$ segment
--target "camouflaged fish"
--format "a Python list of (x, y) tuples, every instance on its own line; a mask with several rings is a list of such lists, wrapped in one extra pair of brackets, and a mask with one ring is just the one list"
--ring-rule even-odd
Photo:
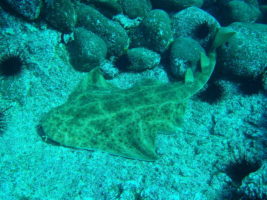
[(201, 70), (193, 73), (190, 69), (187, 70), (184, 81), (165, 84), (150, 80), (145, 81), (128, 89), (119, 89), (106, 82), (100, 71), (97, 69), (92, 70), (88, 75), (77, 87), (69, 97), (66, 103), (53, 109), (45, 115), (41, 121), (41, 125), (46, 137), (62, 145), (77, 148), (95, 150), (100, 150), (112, 154), (135, 159), (150, 161), (156, 160), (158, 156), (155, 151), (155, 140), (156, 136), (159, 131), (174, 131), (181, 125), (185, 109), (185, 104), (188, 99), (202, 88), (209, 79), (214, 69), (216, 58), (215, 49), (223, 43), (227, 39), (233, 35), (233, 32), (224, 29), (220, 29), (217, 34), (214, 41), (212, 50), (208, 55), (202, 54), (200, 60)]

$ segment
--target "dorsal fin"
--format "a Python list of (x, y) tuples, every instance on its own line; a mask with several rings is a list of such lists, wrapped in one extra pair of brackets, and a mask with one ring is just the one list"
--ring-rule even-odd
[(189, 68), (186, 70), (185, 77), (185, 83), (189, 83), (194, 82), (194, 76), (193, 72), (191, 68)]
[(222, 45), (228, 40), (235, 34), (235, 32), (229, 28), (223, 27), (222, 27), (218, 29), (214, 40), (212, 46), (211, 51), (213, 51)]
[(71, 98), (75, 98), (80, 94), (84, 92), (87, 92), (93, 89), (107, 89), (114, 88), (114, 86), (113, 86), (106, 81), (102, 74), (101, 70), (97, 67), (97, 68), (92, 69), (80, 82), (73, 91), (73, 93), (69, 96), (69, 100)]
[(100, 69), (99, 68), (95, 68), (91, 70), (84, 83), (86, 85), (90, 87), (91, 86), (95, 87), (106, 88), (110, 87), (110, 85), (108, 84), (103, 76), (103, 75)]

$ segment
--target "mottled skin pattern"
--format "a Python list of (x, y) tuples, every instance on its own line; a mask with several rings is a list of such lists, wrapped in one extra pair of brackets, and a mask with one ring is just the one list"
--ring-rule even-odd
[(181, 123), (184, 112), (186, 100), (200, 90), (206, 83), (213, 72), (216, 61), (215, 50), (231, 37), (235, 33), (225, 28), (220, 28), (215, 36), (211, 50), (208, 57), (202, 53), (200, 61), (201, 70), (194, 73), (189, 69), (186, 73), (184, 82), (178, 82), (169, 84), (165, 84), (154, 81), (148, 80), (136, 85), (129, 89), (122, 90), (108, 84), (100, 73), (98, 69), (92, 70), (88, 75), (77, 87), (70, 96), (66, 103), (58, 107), (53, 109), (45, 115), (41, 121), (41, 126), (44, 132), (45, 137), (66, 146), (87, 149), (95, 149), (130, 158), (151, 161), (155, 160), (157, 157), (155, 150), (155, 138), (157, 133), (162, 130), (163, 131), (175, 130)]
[[(164, 84), (153, 81), (145, 81), (129, 89), (122, 90), (109, 85), (104, 79), (97, 69), (88, 74), (88, 77), (80, 83), (77, 88), (71, 95), (66, 103), (58, 107), (51, 110), (43, 119), (41, 123), (43, 129), (47, 137), (63, 145), (68, 146), (86, 149), (96, 149), (122, 156), (136, 159), (152, 161), (156, 159), (157, 155), (155, 151), (155, 140), (156, 134), (160, 131), (174, 131), (181, 123), (185, 108), (184, 102), (204, 86), (213, 71), (214, 63), (209, 64), (202, 64), (202, 68), (201, 72), (196, 73), (194, 82), (185, 83), (180, 82), (169, 84)], [(211, 60), (215, 60), (214, 54)]]

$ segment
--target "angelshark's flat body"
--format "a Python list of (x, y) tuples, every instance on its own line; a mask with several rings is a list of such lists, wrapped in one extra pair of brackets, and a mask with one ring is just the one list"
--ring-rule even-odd
[[(84, 80), (78, 85), (65, 104), (53, 109), (45, 115), (41, 121), (41, 125), (46, 137), (63, 145), (77, 148), (99, 150), (126, 157), (143, 160), (152, 161), (156, 159), (157, 155), (155, 151), (155, 142), (156, 134), (160, 131), (167, 131), (174, 130), (181, 125), (186, 101), (203, 87), (210, 77), (213, 71), (215, 64), (215, 55), (214, 51), (208, 55), (201, 54), (201, 70), (193, 74), (191, 70), (186, 73), (185, 81), (173, 83), (165, 84), (154, 81), (148, 80), (125, 90), (119, 89), (107, 83), (98, 69), (92, 70)], [(222, 38), (215, 38), (215, 49), (224, 41)]]
[(74, 92), (70, 96), (66, 103), (50, 111), (43, 119), (41, 123), (43, 129), (47, 137), (63, 145), (87, 149), (97, 149), (118, 155), (144, 160), (153, 160), (157, 158), (155, 151), (155, 138), (158, 131), (168, 131), (173, 130), (180, 125), (183, 117), (185, 106), (185, 101), (201, 88), (207, 81), (213, 69), (206, 68), (206, 72), (198, 73), (193, 82), (183, 83), (181, 82), (166, 84), (159, 83), (155, 81), (145, 81), (129, 89), (123, 90), (113, 87), (106, 83), (98, 69), (94, 70), (89, 73), (87, 78), (81, 82)]

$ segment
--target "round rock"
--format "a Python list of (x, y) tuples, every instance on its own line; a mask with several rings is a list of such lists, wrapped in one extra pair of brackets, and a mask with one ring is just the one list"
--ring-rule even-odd
[(170, 19), (168, 15), (165, 11), (158, 9), (149, 12), (148, 14), (144, 19), (141, 24), (144, 33), (145, 39), (146, 39), (148, 44), (148, 48), (149, 48), (157, 52), (161, 53), (167, 50), (168, 47), (173, 40), (173, 36), (171, 28), (171, 23)]
[(223, 72), (229, 73), (243, 77), (257, 77), (261, 75), (266, 67), (267, 59), (267, 47), (266, 43), (267, 39), (267, 25), (261, 24), (256, 24), (236, 22), (229, 26), (229, 28), (232, 28), (236, 33), (228, 42), (217, 50), (217, 59), (218, 63), (222, 65), (223, 69), (222, 68)]
[(128, 50), (127, 54), (130, 65), (129, 65), (125, 67), (129, 70), (136, 71), (142, 71), (147, 69), (151, 69), (159, 65), (160, 61), (160, 55), (157, 53), (152, 51), (145, 48), (134, 48), (129, 50)]
[(72, 0), (52, 0), (54, 1), (46, 5), (45, 17), (48, 23), (52, 26), (56, 28), (56, 29), (65, 33), (68, 33), (73, 31), (75, 27), (77, 20), (77, 16), (73, 5), (71, 1)]
[(173, 76), (180, 80), (184, 80), (185, 74), (188, 68), (191, 68), (193, 72), (197, 70), (198, 62), (199, 64), (200, 56), (201, 52), (205, 52), (205, 51), (200, 45), (198, 42), (190, 38), (182, 37), (180, 37), (175, 40), (172, 44), (170, 50), (170, 69)]
[(24, 17), (25, 19), (30, 20), (34, 20), (38, 18), (40, 14), (42, 6), (43, 5), (42, 0), (19, 0), (21, 1), (15, 0), (3, 0), (3, 2), (7, 4), (7, 6), (12, 8), (15, 12)]
[(149, 0), (122, 0), (122, 2), (121, 2), (124, 13), (131, 18), (144, 17), (152, 8), (152, 6)]
[(68, 44), (68, 48), (70, 53), (71, 62), (73, 66), (76, 70), (84, 72), (88, 72), (92, 69), (98, 66), (100, 66), (101, 63), (105, 58), (107, 52), (107, 48), (105, 42), (99, 37), (95, 34), (83, 28), (77, 28), (74, 32), (74, 40)]
[(152, 0), (152, 2), (155, 7), (171, 10), (178, 11), (176, 10), (181, 10), (185, 8), (193, 6), (196, 7), (201, 7), (203, 4), (203, 0), (163, 0)]
[(257, 7), (242, 1), (235, 0), (231, 1), (227, 4), (224, 12), (228, 22), (254, 22), (259, 18), (260, 14), (261, 14), (259, 9)]
[(87, 3), (94, 6), (96, 8), (104, 15), (110, 18), (114, 17), (113, 16), (122, 12), (122, 9), (120, 4), (120, 0), (83, 0), (83, 2)]
[(172, 18), (172, 29), (174, 33), (174, 38), (181, 37), (190, 37), (196, 40), (205, 48), (209, 48), (213, 40), (217, 30), (220, 26), (217, 20), (212, 16), (208, 13), (204, 11), (201, 9), (194, 7), (190, 7), (174, 14)]
[(104, 40), (108, 48), (108, 54), (111, 56), (119, 56), (125, 53), (128, 48), (129, 44), (129, 39), (127, 34), (124, 28), (118, 23), (108, 19), (108, 18), (103, 15), (97, 10), (87, 5), (82, 4), (77, 7), (78, 19), (78, 25), (85, 28), (90, 31), (91, 31), (96, 34)]

